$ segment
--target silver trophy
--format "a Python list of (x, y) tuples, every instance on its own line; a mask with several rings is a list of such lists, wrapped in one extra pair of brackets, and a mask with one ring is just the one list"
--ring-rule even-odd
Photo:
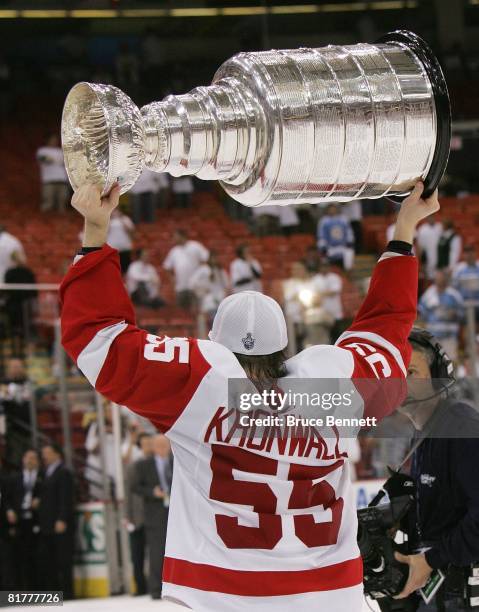
[(376, 43), (308, 49), (240, 53), (223, 64), (208, 87), (199, 87), (184, 95), (173, 95), (139, 109), (124, 92), (111, 85), (79, 83), (67, 95), (62, 118), (62, 140), (67, 171), (74, 190), (87, 181), (98, 184), (105, 194), (116, 181), (124, 193), (136, 182), (144, 167), (176, 176), (188, 174), (207, 180), (218, 180), (231, 197), (245, 205), (345, 202), (355, 199), (406, 195), (418, 179), (424, 179), (428, 194), (436, 187), (446, 167), (450, 141), (450, 109), (447, 88), (440, 66), (427, 45), (413, 33), (400, 31), (389, 34)]

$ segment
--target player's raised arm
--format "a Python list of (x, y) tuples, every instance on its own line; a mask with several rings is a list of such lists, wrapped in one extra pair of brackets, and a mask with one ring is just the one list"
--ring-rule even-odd
[(162, 432), (170, 428), (188, 403), (209, 366), (201, 354), (195, 341), (181, 338), (158, 337), (136, 327), (133, 307), (122, 281), (117, 251), (105, 244), (111, 212), (118, 206), (119, 188), (114, 188), (108, 197), (101, 198), (98, 188), (88, 184), (73, 194), (72, 205), (86, 219), (82, 250), (65, 277), (61, 287), (61, 303), (62, 343), (68, 353), (95, 388), (108, 398), (150, 418)]
[(336, 345), (351, 351), (355, 360), (355, 377), (398, 378), (406, 376), (410, 357), (409, 334), (416, 317), (418, 280), (418, 262), (412, 254), (412, 245), (415, 228), (421, 220), (439, 210), (437, 191), (427, 199), (422, 199), (423, 183), (418, 183), (411, 194), (403, 203), (398, 215), (393, 239), (380, 259), (373, 273), (368, 293), (351, 326), (337, 341)]

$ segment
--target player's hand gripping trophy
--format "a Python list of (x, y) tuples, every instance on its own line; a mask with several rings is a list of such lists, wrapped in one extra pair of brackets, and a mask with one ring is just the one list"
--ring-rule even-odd
[(207, 180), (219, 180), (232, 198), (245, 205), (344, 202), (355, 199), (407, 195), (418, 180), (424, 180), (426, 197), (435, 190), (447, 163), (450, 141), (450, 109), (447, 88), (440, 66), (425, 42), (411, 32), (393, 32), (374, 44), (277, 51), (240, 53), (222, 65), (209, 87), (199, 87), (184, 95), (172, 95), (139, 109), (125, 93), (113, 86), (79, 82), (68, 94), (62, 118), (62, 139), (67, 171), (74, 190), (84, 183), (96, 183), (106, 194), (116, 182), (124, 193), (134, 184), (144, 168), (177, 176), (188, 174)]

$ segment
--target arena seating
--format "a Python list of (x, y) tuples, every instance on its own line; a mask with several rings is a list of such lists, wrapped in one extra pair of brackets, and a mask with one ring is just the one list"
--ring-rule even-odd
[[(437, 216), (439, 220), (444, 221), (450, 218), (454, 223), (457, 231), (462, 237), (464, 244), (474, 244), (479, 247), (479, 240), (477, 230), (477, 225), (479, 222), (479, 195), (469, 195), (461, 198), (453, 197), (441, 197), (441, 209)], [(389, 214), (385, 216), (366, 216), (363, 220), (363, 240), (365, 249), (369, 252), (379, 252), (385, 247), (386, 235), (386, 229), (394, 220), (393, 215)]]

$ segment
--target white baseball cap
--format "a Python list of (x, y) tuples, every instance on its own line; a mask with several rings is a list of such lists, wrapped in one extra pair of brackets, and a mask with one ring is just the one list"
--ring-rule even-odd
[(228, 296), (221, 301), (213, 322), (212, 329), (209, 333), (210, 339), (223, 345), (235, 353), (247, 355), (268, 355), (284, 349), (288, 343), (286, 322), (281, 308), (275, 300), (261, 293), (254, 291), (245, 291)]

